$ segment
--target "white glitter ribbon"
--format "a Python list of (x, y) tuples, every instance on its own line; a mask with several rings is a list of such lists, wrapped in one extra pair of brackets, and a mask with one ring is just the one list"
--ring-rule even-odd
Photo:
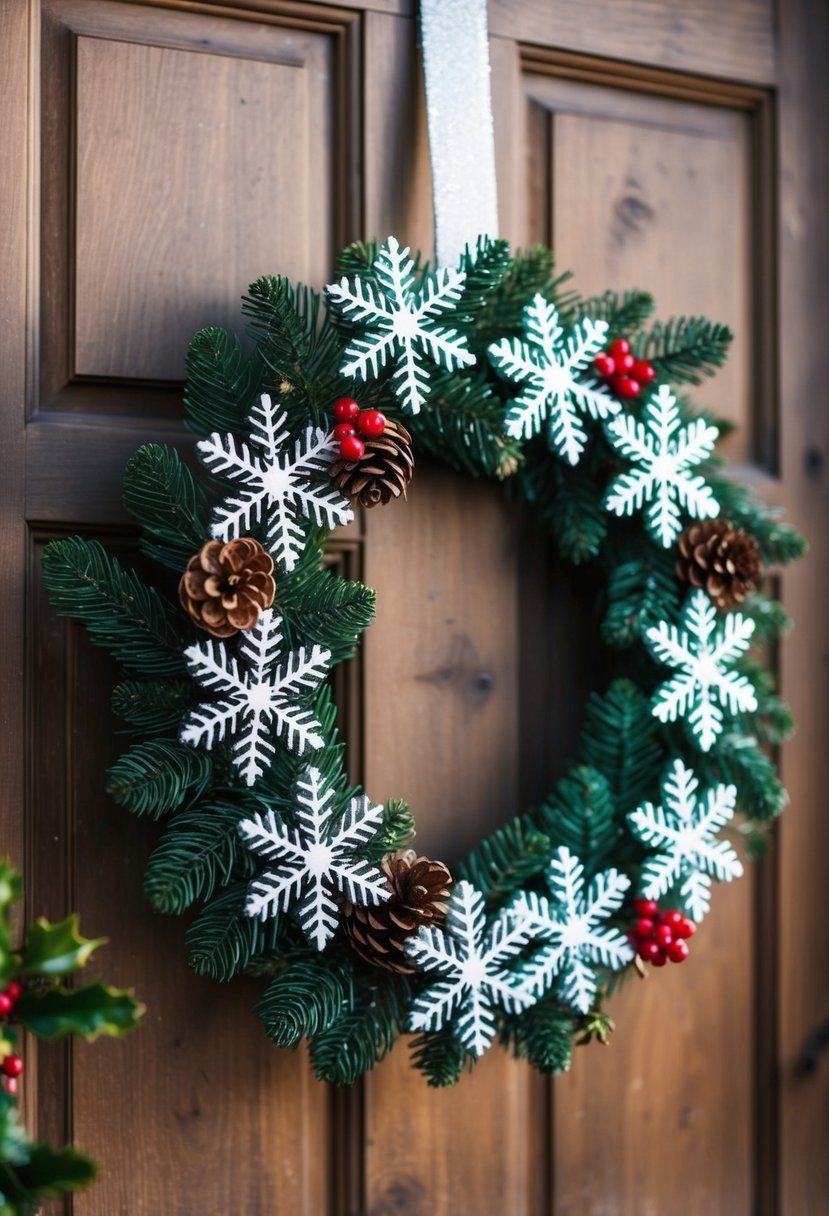
[(479, 235), (497, 236), (498, 226), (497, 196), (487, 20), (487, 0), (420, 0), (420, 18), (432, 173), (435, 226), (436, 261), (439, 266), (456, 266), (466, 244), (473, 249)]

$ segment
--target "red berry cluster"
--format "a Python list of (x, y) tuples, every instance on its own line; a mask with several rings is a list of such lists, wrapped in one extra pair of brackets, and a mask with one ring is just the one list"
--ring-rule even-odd
[(643, 389), (654, 381), (657, 372), (652, 364), (644, 360), (637, 359), (632, 355), (630, 344), (626, 339), (616, 339), (607, 351), (594, 358), (594, 366), (599, 375), (608, 382), (612, 390), (617, 396), (628, 399), (638, 397)]
[[(0, 1062), (0, 1073), (2, 1073), (6, 1090), (12, 1094), (16, 1092), (17, 1080), (23, 1072), (23, 1061), (17, 1054), (8, 1054)], [(12, 1016), (15, 1007), (22, 995), (22, 986), (16, 981), (11, 981), (0, 994), (0, 1019), (7, 1020)]]
[(687, 959), (689, 952), (687, 941), (696, 931), (696, 924), (676, 909), (661, 911), (656, 901), (640, 898), (634, 901), (634, 909), (638, 918), (630, 935), (631, 944), (637, 948), (637, 953), (642, 960), (658, 967), (664, 966), (667, 961), (681, 963)]
[(371, 409), (361, 409), (357, 401), (347, 397), (341, 397), (335, 403), (333, 411), (337, 423), (332, 432), (333, 436), (340, 444), (340, 452), (343, 459), (355, 461), (361, 459), (365, 452), (365, 445), (357, 432), (368, 438), (373, 438), (382, 434), (386, 425), (386, 418), (380, 411)]

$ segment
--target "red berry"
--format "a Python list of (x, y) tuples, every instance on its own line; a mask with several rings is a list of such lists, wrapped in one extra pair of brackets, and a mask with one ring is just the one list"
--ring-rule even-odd
[(6, 1092), (10, 1095), (15, 1095), (18, 1088), (17, 1080), (13, 1078), (4, 1078), (4, 1085)]
[(630, 354), (630, 344), (627, 340), (619, 338), (615, 340), (610, 347), (610, 355), (617, 361), (622, 357)]
[(631, 399), (639, 396), (641, 390), (639, 382), (631, 377), (626, 375), (615, 375), (612, 379), (612, 387), (614, 392), (620, 397), (627, 399)]
[(674, 935), (670, 926), (666, 924), (659, 924), (655, 930), (654, 937), (657, 943), (666, 949), (674, 940)]
[(635, 926), (635, 933), (638, 939), (645, 941), (652, 936), (654, 931), (655, 926), (654, 922), (651, 918), (643, 917), (638, 920)]
[(616, 365), (614, 360), (610, 355), (604, 354), (599, 354), (594, 360), (594, 366), (599, 375), (605, 378), (608, 378), (613, 375), (616, 369)]
[(657, 946), (657, 955), (650, 960), (653, 966), (660, 967), (666, 965), (667, 959), (666, 952)]
[(354, 461), (361, 459), (365, 452), (365, 445), (360, 438), (353, 434), (345, 437), (340, 444), (340, 450), (342, 457), (347, 460)]
[(656, 370), (653, 365), (645, 360), (638, 359), (634, 361), (632, 369), (633, 376), (643, 385), (647, 385), (653, 382), (656, 376)]
[(677, 963), (683, 962), (688, 958), (689, 950), (687, 943), (681, 939), (677, 939), (670, 944), (667, 949), (668, 956), (672, 962)]
[(633, 904), (634, 910), (638, 916), (654, 919), (659, 913), (659, 908), (656, 901), (639, 897), (635, 899)]
[(675, 935), (683, 940), (691, 937), (696, 933), (696, 926), (693, 921), (686, 917), (682, 917), (680, 923), (675, 930)]
[(13, 1009), (14, 1003), (8, 995), (7, 993), (0, 993), (0, 1017), (7, 1017)]
[(386, 425), (386, 420), (384, 415), (378, 410), (362, 410), (356, 420), (358, 430), (364, 435), (368, 437), (376, 437), (382, 434)]
[(635, 362), (634, 357), (630, 354), (625, 354), (616, 358), (616, 370), (618, 374), (627, 374), (632, 372)]
[(355, 428), (351, 423), (341, 422), (336, 425), (332, 431), (332, 435), (335, 440), (340, 442), (345, 438), (355, 434)]
[(641, 959), (646, 962), (653, 962), (656, 957), (662, 954), (661, 948), (657, 942), (651, 939), (640, 944), (638, 950), (638, 954)]
[(661, 923), (670, 926), (674, 936), (677, 936), (679, 927), (685, 918), (682, 913), (675, 909), (670, 909), (661, 914)]
[(13, 979), (12, 981), (10, 981), (5, 990), (6, 994), (13, 1003), (17, 1003), (22, 995), (23, 990), (21, 984)]
[(357, 401), (349, 397), (340, 397), (335, 403), (333, 409), (334, 416), (338, 422), (346, 422), (355, 420), (360, 412), (360, 407)]
[(8, 1055), (3, 1060), (0, 1068), (7, 1077), (15, 1078), (20, 1076), (23, 1070), (23, 1061), (18, 1055)]

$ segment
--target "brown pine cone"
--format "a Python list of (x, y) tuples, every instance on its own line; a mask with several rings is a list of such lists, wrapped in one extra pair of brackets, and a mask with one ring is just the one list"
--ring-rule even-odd
[(393, 498), (406, 497), (406, 486), (411, 481), (414, 465), (410, 435), (400, 423), (387, 419), (382, 434), (375, 437), (361, 436), (365, 445), (365, 454), (357, 461), (339, 458), (329, 467), (329, 473), (336, 486), (345, 496), (357, 500), (361, 506), (368, 508), (381, 504), (385, 505)]
[(445, 918), (452, 882), (451, 874), (444, 863), (418, 856), (414, 849), (383, 858), (382, 867), (392, 889), (392, 897), (382, 905), (370, 907), (345, 903), (342, 910), (345, 929), (352, 948), (364, 960), (380, 968), (401, 973), (413, 973), (416, 969), (409, 961), (405, 953), (405, 941), (419, 930), (421, 925), (441, 925)]
[(733, 527), (729, 521), (717, 519), (691, 524), (678, 539), (678, 557), (675, 567), (678, 577), (695, 587), (704, 588), (718, 608), (727, 609), (744, 601), (756, 588), (761, 569), (759, 550), (753, 537), (744, 531)]
[(226, 638), (241, 630), (251, 629), (257, 622), (261, 611), (271, 607), (276, 593), (272, 558), (256, 539), (245, 537), (225, 542), (218, 540), (208, 541), (190, 561), (179, 583), (179, 600), (195, 624), (215, 637)]

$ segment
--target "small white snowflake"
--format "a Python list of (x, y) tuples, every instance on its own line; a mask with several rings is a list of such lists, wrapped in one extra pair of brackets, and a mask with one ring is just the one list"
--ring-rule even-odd
[(663, 723), (685, 717), (702, 751), (710, 750), (723, 728), (723, 706), (733, 714), (754, 711), (757, 707), (756, 694), (748, 678), (727, 669), (748, 649), (756, 624), (738, 612), (730, 613), (718, 626), (715, 606), (703, 590), (697, 588), (685, 602), (680, 629), (663, 621), (645, 631), (646, 644), (656, 659), (679, 670), (659, 687), (654, 695), (652, 712)]
[(290, 825), (277, 819), (272, 809), (264, 815), (257, 813), (239, 824), (239, 830), (248, 850), (274, 864), (250, 883), (245, 909), (247, 916), (264, 920), (293, 908), (302, 931), (309, 943), (321, 952), (336, 931), (340, 914), (334, 895), (338, 892), (354, 904), (377, 905), (388, 899), (391, 892), (380, 866), (358, 857), (359, 851), (372, 841), (382, 824), (384, 807), (371, 803), (365, 795), (352, 797), (341, 816), (334, 815), (334, 791), (317, 768), (309, 767), (298, 777)]
[(508, 960), (517, 958), (532, 936), (530, 928), (503, 910), (487, 925), (482, 894), (467, 881), (460, 881), (454, 886), (444, 928), (422, 926), (417, 936), (406, 941), (406, 953), (420, 969), (443, 977), (416, 997), (410, 1010), (409, 1029), (413, 1031), (437, 1031), (454, 1019), (454, 1032), (463, 1047), (476, 1058), (482, 1055), (491, 1042), (496, 1030), (495, 1010), (500, 1007), (509, 1012), (519, 1012), (533, 1004), (537, 998), (524, 986), (520, 973), (507, 969)]
[(634, 835), (657, 854), (644, 864), (641, 881), (642, 894), (647, 898), (658, 900), (675, 886), (687, 913), (699, 923), (710, 909), (711, 877), (721, 881), (730, 881), (742, 875), (743, 868), (733, 848), (727, 842), (714, 839), (715, 833), (733, 818), (737, 792), (735, 786), (719, 784), (697, 797), (699, 783), (693, 771), (685, 767), (682, 759), (675, 759), (670, 766), (662, 787), (662, 805), (657, 807), (647, 801), (628, 817)]
[(700, 519), (717, 517), (720, 509), (710, 488), (700, 476), (691, 474), (689, 470), (707, 458), (713, 451), (718, 435), (717, 429), (700, 418), (682, 426), (675, 395), (663, 384), (646, 407), (644, 423), (625, 413), (608, 424), (607, 433), (611, 443), (618, 452), (639, 466), (618, 476), (609, 487), (605, 501), (605, 508), (619, 516), (631, 515), (647, 502), (646, 527), (664, 548), (668, 548), (682, 531), (680, 508), (692, 517)]
[(270, 736), (282, 737), (288, 749), (299, 754), (321, 747), (324, 742), (320, 727), (311, 710), (298, 704), (298, 699), (316, 690), (324, 677), (332, 654), (318, 645), (283, 653), (280, 615), (271, 609), (262, 613), (254, 628), (242, 634), (236, 658), (227, 643), (213, 640), (188, 647), (184, 655), (191, 674), (201, 685), (220, 694), (220, 700), (202, 702), (187, 713), (180, 736), (182, 742), (210, 750), (227, 735), (233, 741), (232, 760), (249, 787), (267, 769), (276, 750)]
[(548, 942), (530, 960), (525, 969), (525, 982), (530, 992), (538, 999), (555, 979), (562, 999), (581, 1013), (587, 1013), (597, 991), (596, 966), (617, 970), (627, 965), (635, 955), (632, 947), (620, 932), (601, 923), (620, 908), (630, 884), (628, 877), (613, 868), (598, 874), (585, 890), (584, 869), (579, 859), (564, 846), (554, 851), (546, 876), (551, 899), (532, 892), (519, 892), (509, 908), (530, 927), (533, 937)]
[(376, 379), (381, 369), (392, 363), (395, 367), (391, 382), (402, 407), (414, 414), (418, 414), (430, 391), (429, 374), (423, 358), (448, 371), (475, 364), (475, 358), (468, 350), (465, 338), (452, 329), (436, 324), (436, 316), (454, 310), (465, 282), (465, 272), (446, 268), (425, 276), (419, 285), (415, 282), (408, 247), (401, 250), (395, 237), (388, 237), (371, 266), (378, 286), (358, 277), (351, 281), (346, 277), (326, 288), (328, 297), (335, 309), (361, 329), (346, 348), (341, 370), (343, 374), (363, 380)]
[(228, 496), (213, 511), (212, 535), (225, 541), (250, 533), (255, 525), (263, 526), (267, 546), (288, 572), (294, 568), (303, 544), (302, 517), (330, 529), (353, 520), (353, 512), (348, 502), (331, 483), (327, 475), (329, 466), (338, 453), (338, 444), (322, 429), (309, 426), (293, 445), (293, 451), (285, 446), (289, 438), (285, 411), (279, 411), (268, 394), (263, 394), (249, 416), (250, 443), (239, 441), (231, 434), (214, 433), (196, 445), (201, 460), (212, 473), (239, 484), (238, 494)]
[(579, 411), (597, 419), (609, 418), (622, 408), (590, 372), (595, 355), (604, 347), (608, 323), (584, 317), (565, 332), (560, 324), (556, 308), (539, 293), (523, 311), (524, 339), (504, 338), (488, 347), (489, 359), (507, 378), (524, 386), (524, 391), (510, 406), (506, 419), (507, 433), (514, 438), (529, 438), (541, 430), (542, 422), (547, 418), (549, 445), (572, 465), (577, 464), (588, 438)]

